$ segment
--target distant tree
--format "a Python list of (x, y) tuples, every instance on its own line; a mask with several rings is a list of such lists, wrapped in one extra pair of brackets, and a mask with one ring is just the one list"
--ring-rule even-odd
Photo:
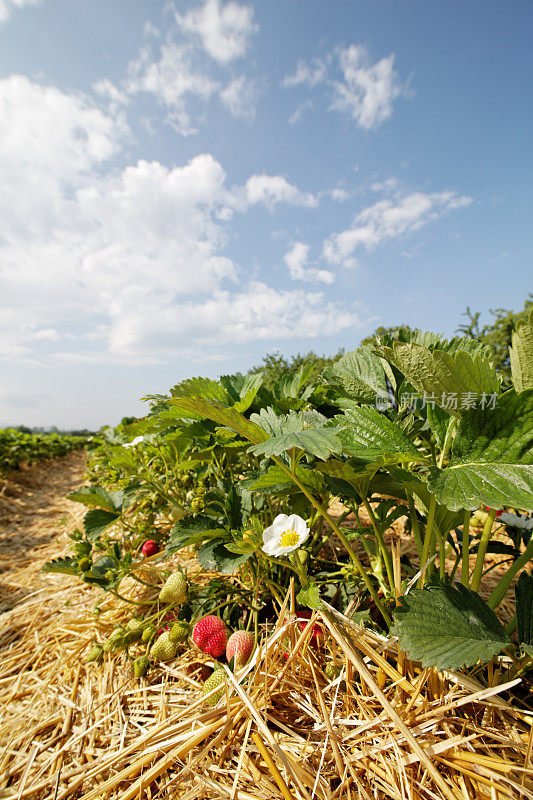
[(377, 340), (388, 334), (391, 335), (399, 331), (409, 331), (413, 330), (410, 326), (403, 324), (390, 327), (378, 326), (373, 333), (366, 337), (361, 341), (361, 345), (366, 345), (371, 346), (376, 344)]
[(480, 322), (481, 312), (472, 313), (468, 306), (464, 315), (468, 317), (467, 321), (456, 330), (462, 334), (488, 345), (492, 348), (495, 367), (503, 376), (506, 381), (510, 381), (511, 377), (509, 355), (509, 349), (512, 339), (512, 333), (518, 321), (527, 317), (533, 305), (533, 296), (531, 293), (524, 303), (523, 311), (516, 312), (500, 308), (489, 311), (495, 319), (481, 327)]
[(287, 358), (279, 352), (270, 353), (264, 356), (261, 364), (249, 370), (249, 374), (260, 371), (263, 372), (264, 385), (271, 390), (278, 379), (299, 370), (302, 366), (313, 365), (313, 371), (310, 381), (314, 380), (325, 368), (339, 359), (345, 353), (342, 347), (335, 356), (318, 355), (312, 351)]

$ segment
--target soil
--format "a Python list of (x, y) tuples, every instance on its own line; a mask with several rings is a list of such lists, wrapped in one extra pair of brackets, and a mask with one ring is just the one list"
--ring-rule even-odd
[(23, 602), (27, 596), (41, 590), (50, 583), (50, 576), (44, 576), (40, 571), (42, 563), (65, 553), (68, 541), (67, 532), (80, 523), (85, 511), (84, 507), (66, 499), (66, 495), (83, 484), (87, 458), (84, 452), (78, 451), (59, 459), (44, 461), (12, 472), (6, 477), (0, 479), (0, 614)]

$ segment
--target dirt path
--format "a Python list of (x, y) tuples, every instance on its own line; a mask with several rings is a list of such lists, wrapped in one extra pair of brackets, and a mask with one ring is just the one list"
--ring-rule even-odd
[(85, 508), (66, 499), (67, 494), (83, 484), (86, 465), (86, 455), (82, 452), (76, 452), (62, 458), (38, 463), (26, 469), (14, 472), (0, 483), (0, 614), (21, 603), (27, 595), (41, 589), (46, 583), (40, 569), (44, 561), (65, 552), (68, 540), (67, 532), (80, 522)]

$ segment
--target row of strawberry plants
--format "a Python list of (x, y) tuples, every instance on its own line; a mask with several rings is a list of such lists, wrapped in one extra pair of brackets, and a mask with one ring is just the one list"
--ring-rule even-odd
[[(502, 653), (515, 670), (529, 669), (533, 652), (533, 580), (526, 570), (533, 556), (532, 521), (528, 515), (533, 506), (533, 314), (516, 328), (510, 353), (512, 385), (504, 384), (492, 365), (490, 349), (467, 337), (446, 340), (434, 334), (402, 329), (340, 358), (313, 382), (304, 368), (266, 389), (261, 374), (225, 376), (218, 380), (192, 379), (175, 386), (168, 396), (152, 396), (150, 413), (142, 420), (109, 431), (90, 468), (92, 484), (71, 496), (89, 507), (82, 530), (73, 534), (73, 554), (45, 567), (50, 571), (72, 572), (121, 598), (120, 585), (126, 576), (145, 584), (148, 565), (157, 586), (157, 562), (192, 546), (204, 570), (221, 573), (207, 583), (189, 583), (188, 599), (179, 612), (181, 621), (190, 624), (216, 611), (226, 625), (256, 630), (260, 621), (268, 618), (294, 576), (300, 605), (315, 609), (327, 602), (342, 610), (356, 609), (360, 619), (397, 635), (401, 646), (426, 666), (453, 668), (487, 662)], [(418, 561), (402, 560), (402, 574), (398, 576), (386, 532), (402, 517), (418, 552)], [(505, 555), (506, 570), (486, 602), (478, 595), (489, 554)], [(495, 612), (517, 574), (515, 618), (504, 627)], [(147, 602), (146, 616), (157, 626), (165, 619), (156, 595)], [(340, 515), (330, 512), (333, 499), (340, 499), (344, 510)], [(494, 539), (497, 520), (506, 537)], [(342, 524), (350, 514), (356, 526)], [(370, 527), (359, 518), (363, 508)], [(474, 524), (483, 515), (482, 529)]]
[(59, 457), (86, 446), (87, 438), (83, 436), (74, 436), (57, 433), (27, 433), (10, 428), (0, 430), (0, 474), (19, 468), (23, 464), (31, 464), (40, 460)]

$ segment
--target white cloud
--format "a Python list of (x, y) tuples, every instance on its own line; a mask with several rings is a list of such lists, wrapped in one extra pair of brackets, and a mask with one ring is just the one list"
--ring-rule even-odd
[(357, 215), (351, 227), (328, 238), (324, 243), (323, 254), (329, 263), (352, 267), (355, 263), (353, 255), (357, 248), (362, 247), (369, 251), (390, 239), (406, 235), (439, 218), (449, 211), (464, 208), (472, 202), (472, 198), (458, 195), (450, 190), (436, 193), (415, 192), (402, 198), (384, 199), (365, 209)]
[(138, 59), (129, 65), (129, 77), (125, 83), (127, 91), (131, 94), (142, 92), (153, 94), (168, 111), (168, 120), (179, 134), (186, 136), (196, 132), (188, 105), (189, 100), (199, 100), (206, 102), (219, 88), (218, 84), (193, 66), (193, 51), (189, 45), (178, 45), (170, 40), (160, 46), (159, 58), (154, 58), (151, 48), (146, 46), (142, 49)]
[(60, 335), (55, 329), (50, 328), (46, 329), (42, 329), (35, 332), (35, 339), (39, 341), (47, 341), (56, 342), (61, 339)]
[(247, 49), (251, 35), (257, 31), (258, 27), (253, 21), (253, 8), (233, 2), (222, 3), (218, 0), (207, 0), (204, 4), (189, 11), (183, 15), (176, 13), (176, 20), (179, 26), (185, 31), (200, 37), (203, 47), (211, 58), (221, 63), (226, 64), (244, 55)]
[(281, 203), (312, 208), (318, 206), (318, 200), (313, 194), (302, 192), (297, 187), (290, 183), (282, 176), (254, 175), (249, 178), (245, 187), (245, 193), (248, 204), (253, 205), (261, 203), (271, 209), (277, 204)]
[(334, 334), (346, 329), (363, 325), (354, 310), (343, 309), (336, 304), (325, 302), (322, 292), (294, 291), (278, 291), (261, 282), (251, 282), (240, 292), (217, 291), (209, 298), (197, 302), (193, 301), (162, 309), (147, 302), (135, 305), (114, 324), (111, 333), (111, 349), (123, 356), (141, 357), (145, 355), (152, 360), (154, 352), (163, 357), (185, 351), (192, 353), (205, 350), (206, 344), (212, 348), (215, 341), (218, 346), (264, 339), (304, 338)]
[(0, 81), (0, 169), (2, 185), (0, 196), (0, 235), (7, 246), (25, 236), (30, 247), (33, 237), (47, 234), (61, 215), (71, 213), (72, 203), (67, 189), (73, 182), (77, 183), (117, 152), (128, 132), (122, 120), (105, 113), (81, 95), (67, 95), (54, 87), (37, 85), (21, 75), (14, 75)]
[(348, 190), (341, 188), (336, 188), (329, 191), (329, 195), (334, 201), (341, 202), (345, 202), (351, 198), (352, 194)]
[(308, 99), (299, 104), (288, 120), (288, 124), (292, 126), (299, 122), (303, 116), (305, 112), (313, 108), (313, 102)]
[(318, 201), (279, 176), (255, 175), (242, 187), (228, 188), (223, 167), (209, 154), (201, 154), (171, 169), (156, 161), (141, 160), (118, 171), (105, 162), (118, 153), (128, 134), (121, 118), (97, 108), (87, 97), (42, 86), (17, 76), (0, 81), (0, 179), (5, 190), (0, 194), (0, 254), (3, 312), (0, 327), (0, 351), (5, 358), (27, 363), (158, 363), (184, 352), (200, 351), (216, 353), (224, 343), (296, 336), (306, 338), (359, 325), (356, 312), (328, 302), (320, 292), (280, 291), (251, 280), (224, 252), (232, 213), (245, 213), (253, 204), (291, 203), (314, 208)]
[(304, 60), (300, 60), (294, 73), (285, 77), (282, 82), (282, 86), (286, 88), (290, 88), (305, 84), (312, 88), (318, 84), (324, 82), (327, 76), (327, 65), (326, 60), (315, 58), (311, 64), (307, 64)]
[(338, 51), (338, 58), (344, 80), (334, 82), (335, 93), (330, 108), (347, 112), (362, 127), (366, 129), (375, 128), (392, 116), (393, 101), (401, 95), (404, 90), (394, 69), (394, 54), (370, 65), (365, 47), (352, 45)]
[(112, 113), (117, 113), (130, 103), (130, 99), (127, 93), (113, 84), (109, 79), (105, 78), (94, 83), (92, 87), (94, 92), (105, 101), (107, 101), (109, 111)]
[(256, 103), (258, 92), (254, 81), (248, 79), (244, 76), (240, 76), (230, 81), (226, 88), (220, 91), (220, 98), (224, 107), (235, 117), (242, 119), (246, 122), (250, 123), (254, 120), (256, 111), (255, 105)]
[(334, 283), (334, 275), (331, 271), (318, 269), (314, 267), (308, 267), (309, 246), (301, 242), (295, 242), (294, 246), (284, 255), (284, 260), (292, 279), (296, 280), (322, 282), (328, 284)]
[(7, 22), (11, 16), (14, 10), (27, 6), (38, 6), (43, 0), (0, 0), (0, 25), (1, 25)]
[[(374, 129), (391, 117), (395, 99), (408, 93), (394, 68), (395, 58), (393, 54), (374, 63), (370, 61), (366, 49), (361, 45), (353, 44), (346, 48), (337, 48), (323, 58), (315, 58), (310, 64), (300, 60), (294, 73), (286, 76), (281, 84), (286, 88), (304, 86), (315, 89), (321, 85), (329, 100), (329, 109), (348, 113), (359, 126), (365, 129)], [(301, 118), (303, 112), (308, 106), (301, 103), (289, 120), (292, 125)]]

